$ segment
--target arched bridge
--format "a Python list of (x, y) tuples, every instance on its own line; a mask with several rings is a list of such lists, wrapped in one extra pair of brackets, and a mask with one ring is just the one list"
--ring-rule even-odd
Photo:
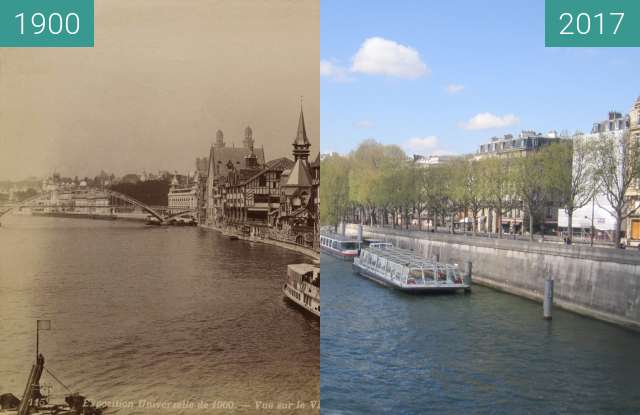
[[(176, 213), (166, 213), (162, 211), (162, 207), (152, 207), (132, 197), (119, 192), (108, 189), (98, 189), (95, 194), (111, 198), (139, 208), (157, 219), (163, 223), (188, 213), (195, 213), (196, 209), (187, 210)], [(0, 217), (16, 209), (27, 208), (59, 208), (64, 206), (59, 203), (55, 203), (51, 202), (52, 191), (46, 191), (39, 194), (19, 202), (5, 204), (0, 206)], [(93, 205), (89, 207), (101, 209), (113, 207), (111, 203), (110, 205)], [(79, 208), (85, 208), (89, 206), (83, 206)]]
[(110, 196), (123, 201), (131, 204), (140, 208), (149, 213), (156, 218), (162, 222), (164, 221), (164, 217), (158, 212), (154, 209), (147, 205), (129, 196), (109, 189), (106, 189), (101, 191)]

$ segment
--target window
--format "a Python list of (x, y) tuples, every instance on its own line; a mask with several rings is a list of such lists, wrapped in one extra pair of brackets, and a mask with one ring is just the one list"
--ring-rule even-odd
[(342, 245), (342, 249), (349, 250), (353, 250), (357, 249), (357, 243), (353, 242), (344, 242), (340, 245)]
[(267, 183), (266, 175), (261, 175), (259, 178), (259, 186), (262, 187), (266, 187)]

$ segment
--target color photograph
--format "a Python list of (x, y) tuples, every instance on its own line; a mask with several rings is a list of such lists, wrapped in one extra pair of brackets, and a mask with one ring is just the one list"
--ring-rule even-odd
[[(230, 1), (95, 1), (94, 47), (0, 48), (0, 414), (319, 413), (319, 323), (320, 305), (319, 246), (319, 2), (314, 0)], [(47, 28), (28, 28), (57, 31), (55, 12), (45, 16)], [(38, 12), (25, 22), (42, 23)], [(86, 16), (77, 11), (82, 28)]]

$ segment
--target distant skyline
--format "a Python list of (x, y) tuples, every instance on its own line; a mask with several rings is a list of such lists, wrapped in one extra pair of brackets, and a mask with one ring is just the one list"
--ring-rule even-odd
[(322, 2), (320, 63), (322, 100), (321, 107), (322, 152), (348, 153), (365, 139), (372, 138), (386, 144), (398, 144), (409, 154), (456, 154), (471, 153), (492, 137), (529, 129), (544, 133), (551, 130), (590, 131), (592, 124), (605, 119), (611, 109), (627, 114), (640, 92), (637, 70), (640, 66), (640, 48), (544, 48), (544, 2), (511, 2), (499, 0), (488, 3), (453, 0), (445, 3), (416, 1), (376, 2), (326, 0)]
[(95, 48), (69, 49), (0, 49), (0, 180), (20, 180), (30, 176), (42, 177), (57, 172), (65, 176), (96, 176), (101, 169), (118, 175), (163, 170), (185, 172), (194, 170), (196, 157), (206, 157), (218, 129), (224, 130), (226, 144), (241, 146), (245, 127), (252, 126), (256, 147), (264, 146), (267, 159), (291, 156), (291, 144), (295, 138), (302, 95), (312, 156), (319, 152), (319, 2), (315, 0), (257, 2), (249, 0), (191, 0), (188, 5), (179, 0), (130, 1), (111, 0), (95, 3)]

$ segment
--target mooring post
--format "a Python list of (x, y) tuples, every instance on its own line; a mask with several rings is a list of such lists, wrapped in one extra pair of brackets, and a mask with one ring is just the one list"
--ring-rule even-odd
[(344, 221), (342, 222), (341, 223), (341, 234), (344, 236), (346, 233), (346, 225)]
[(554, 280), (550, 277), (545, 278), (544, 289), (543, 312), (544, 319), (548, 320), (552, 320), (552, 314), (553, 294)]
[(472, 279), (472, 261), (467, 261), (466, 264), (466, 268), (464, 278), (464, 284), (468, 286), (464, 289), (465, 294), (466, 293), (470, 293), (471, 291)]
[(358, 242), (362, 242), (363, 240), (363, 228), (362, 224), (359, 224), (358, 227)]

